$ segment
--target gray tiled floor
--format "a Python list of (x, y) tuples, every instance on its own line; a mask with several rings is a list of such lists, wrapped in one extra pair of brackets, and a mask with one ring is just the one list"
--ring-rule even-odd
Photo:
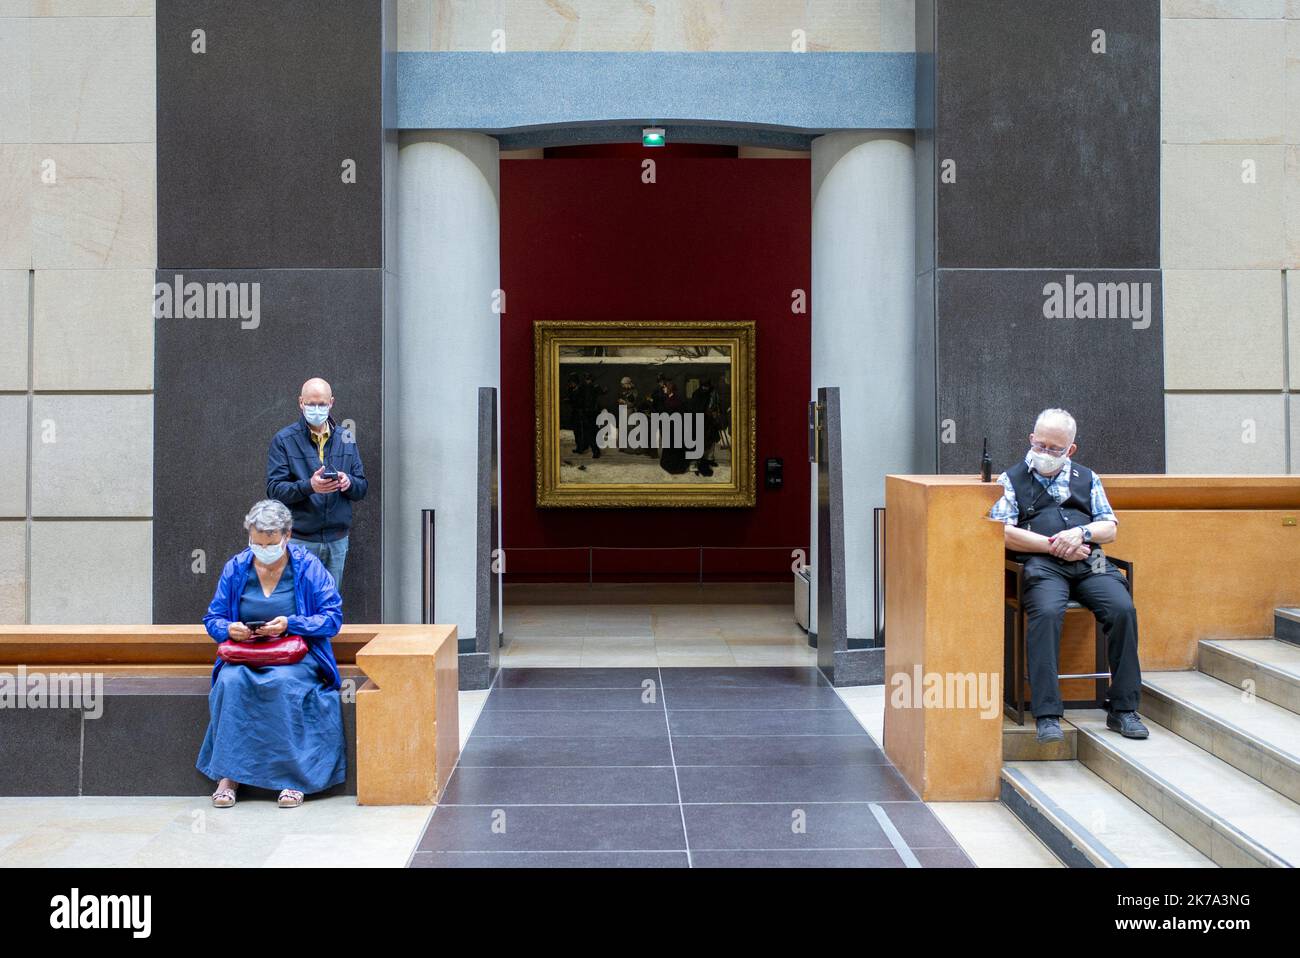
[(951, 867), (971, 864), (946, 830), (918, 798), (817, 671), (811, 668), (527, 668), (502, 670), (411, 863), (417, 867)]

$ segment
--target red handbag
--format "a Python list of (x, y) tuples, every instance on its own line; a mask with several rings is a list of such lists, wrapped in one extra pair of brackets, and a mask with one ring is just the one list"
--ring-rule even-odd
[(301, 661), (308, 653), (308, 645), (300, 635), (285, 635), (280, 637), (259, 641), (254, 640), (239, 642), (228, 640), (218, 644), (217, 652), (221, 659), (228, 663), (235, 663), (253, 666), (265, 666), (295, 664)]

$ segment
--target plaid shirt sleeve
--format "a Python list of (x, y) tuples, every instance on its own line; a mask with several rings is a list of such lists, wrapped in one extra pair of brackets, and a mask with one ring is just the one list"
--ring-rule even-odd
[(1107, 521), (1118, 522), (1117, 518), (1113, 511), (1107, 498), (1098, 475), (1094, 471), (1090, 491), (1090, 503), (1093, 521)]
[(1019, 510), (1014, 490), (1005, 472), (998, 476), (998, 483), (1003, 487), (1003, 495), (993, 506), (989, 513), (989, 518), (1000, 521), (1007, 525), (1017, 525)]

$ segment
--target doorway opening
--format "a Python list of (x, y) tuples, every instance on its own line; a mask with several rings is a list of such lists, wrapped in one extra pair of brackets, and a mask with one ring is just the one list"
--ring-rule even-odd
[[(807, 560), (811, 498), (805, 417), (811, 366), (811, 161), (808, 154), (722, 145), (671, 144), (656, 149), (623, 143), (502, 152), (500, 169), (501, 283), (508, 299), (501, 320), (501, 528), (505, 556), (502, 666), (597, 667), (637, 666), (815, 666), (817, 656), (797, 618), (795, 570)], [(533, 324), (542, 321), (629, 323), (749, 321), (755, 322), (756, 505), (739, 508), (546, 508), (536, 504)], [(603, 385), (603, 408), (616, 413), (621, 376)], [(566, 454), (573, 470), (585, 465), (593, 450), (578, 452), (571, 432)], [(688, 401), (705, 376), (687, 372), (678, 385)], [(561, 411), (561, 429), (570, 424), (571, 410)]]

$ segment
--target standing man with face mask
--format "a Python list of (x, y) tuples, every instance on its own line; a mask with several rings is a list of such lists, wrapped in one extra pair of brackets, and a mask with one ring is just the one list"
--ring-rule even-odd
[(1006, 549), (1024, 564), (1024, 601), (1027, 620), (1026, 646), (1032, 703), (1040, 743), (1063, 740), (1059, 721), (1063, 713), (1058, 676), (1059, 647), (1067, 602), (1072, 598), (1091, 610), (1102, 624), (1106, 637), (1111, 680), (1106, 699), (1108, 727), (1127, 738), (1144, 739), (1150, 734), (1137, 716), (1141, 688), (1136, 610), (1119, 570), (1105, 559), (1098, 546), (1115, 540), (1118, 523), (1096, 473), (1070, 460), (1075, 450), (1076, 422), (1064, 409), (1046, 409), (1037, 417), (1026, 458), (998, 477), (1005, 494), (991, 509), (990, 517), (1003, 522)]
[(267, 497), (284, 503), (292, 510), (292, 540), (315, 554), (330, 572), (340, 593), (353, 513), (352, 503), (363, 499), (368, 488), (358, 447), (350, 430), (340, 430), (330, 414), (334, 401), (331, 385), (319, 377), (304, 382), (298, 401), (300, 420), (277, 432), (270, 445), (267, 468)]

